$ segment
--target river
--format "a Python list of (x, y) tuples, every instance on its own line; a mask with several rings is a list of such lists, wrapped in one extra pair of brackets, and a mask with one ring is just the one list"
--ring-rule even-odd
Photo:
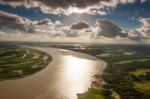
[(34, 48), (49, 53), (53, 58), (52, 62), (45, 68), (42, 70), (32, 75), (28, 76), (24, 78), (13, 80), (8, 80), (0, 81), (0, 99), (77, 99), (77, 95), (75, 94), (81, 93), (85, 93), (83, 92), (87, 91), (90, 86), (93, 79), (93, 76), (98, 73), (101, 74), (105, 67), (106, 67), (106, 63), (103, 61), (92, 56), (80, 53), (62, 49), (50, 48), (32, 47)]

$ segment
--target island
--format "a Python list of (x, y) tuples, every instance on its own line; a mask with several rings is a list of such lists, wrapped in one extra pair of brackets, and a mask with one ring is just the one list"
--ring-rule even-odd
[(34, 73), (39, 71), (46, 67), (52, 60), (52, 57), (48, 54), (46, 52), (40, 51), (39, 50), (26, 47), (9, 46), (0, 46), (0, 80), (15, 79), (24, 77), (29, 75), (34, 74)]

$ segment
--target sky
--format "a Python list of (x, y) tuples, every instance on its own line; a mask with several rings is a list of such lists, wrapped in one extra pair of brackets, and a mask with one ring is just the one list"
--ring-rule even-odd
[[(50, 39), (56, 40), (61, 38), (60, 42), (69, 40), (74, 41), (79, 40), (83, 41), (96, 42), (109, 42), (111, 41), (116, 43), (120, 41), (122, 42), (126, 41), (128, 43), (132, 42), (141, 43), (149, 43), (150, 29), (150, 0), (67, 0), (69, 1), (63, 0), (7, 0), (0, 0), (0, 40), (21, 40), (33, 41), (32, 37), (38, 41), (39, 39), (43, 41), (45, 40), (50, 41)], [(15, 37), (17, 39), (11, 39)]]

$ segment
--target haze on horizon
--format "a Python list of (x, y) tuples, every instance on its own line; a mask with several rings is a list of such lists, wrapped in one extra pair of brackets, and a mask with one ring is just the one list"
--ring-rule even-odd
[(0, 0), (0, 41), (33, 41), (44, 42), (42, 41), (51, 42), (72, 42), (103, 43), (125, 43), (130, 44), (134, 43), (139, 44), (150, 44), (150, 0), (67, 0), (69, 1), (63, 0)]

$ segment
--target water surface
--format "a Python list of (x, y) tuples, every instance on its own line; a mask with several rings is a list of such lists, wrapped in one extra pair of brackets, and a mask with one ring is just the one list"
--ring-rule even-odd
[(44, 69), (39, 72), (29, 76), (21, 79), (13, 80), (0, 81), (0, 99), (77, 99), (77, 98), (76, 94), (85, 92), (90, 86), (93, 76), (98, 73), (101, 73), (105, 67), (105, 62), (98, 60), (94, 57), (87, 55), (79, 53), (66, 50), (51, 48), (35, 48), (40, 50), (45, 51), (51, 55), (52, 55), (53, 59), (53, 61)]

